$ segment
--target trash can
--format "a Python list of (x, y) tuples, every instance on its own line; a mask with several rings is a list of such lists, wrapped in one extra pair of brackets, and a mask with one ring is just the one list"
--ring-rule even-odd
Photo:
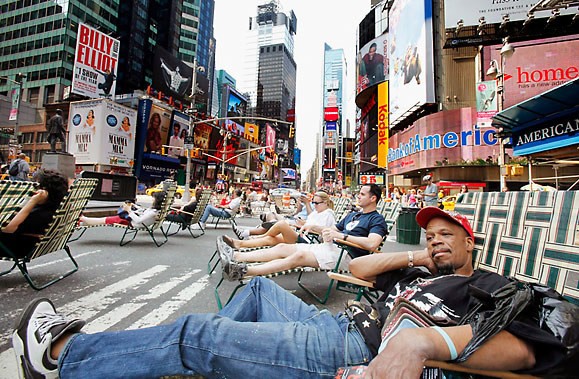
[(416, 220), (416, 215), (420, 209), (416, 207), (403, 207), (400, 212), (396, 224), (397, 242), (405, 244), (417, 245), (420, 244), (421, 228), (418, 224)]

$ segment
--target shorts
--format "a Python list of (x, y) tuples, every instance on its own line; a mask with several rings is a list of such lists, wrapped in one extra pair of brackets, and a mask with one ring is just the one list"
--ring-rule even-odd
[[(298, 250), (307, 251), (313, 253), (317, 261), (320, 268), (326, 270), (330, 270), (335, 269), (341, 250), (337, 245), (328, 243), (321, 243), (319, 244), (299, 244), (297, 251)], [(348, 270), (348, 266), (351, 259), (350, 255), (346, 252), (344, 252), (339, 268), (341, 270)]]
[(128, 220), (122, 218), (117, 215), (115, 216), (110, 216), (105, 218), (105, 223), (106, 225), (117, 224), (128, 225), (130, 224)]

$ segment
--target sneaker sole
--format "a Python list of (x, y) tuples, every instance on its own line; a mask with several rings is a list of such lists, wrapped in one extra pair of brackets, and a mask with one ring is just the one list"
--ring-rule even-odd
[(57, 379), (59, 374), (47, 376), (37, 372), (29, 365), (24, 346), (24, 338), (19, 333), (22, 329), (26, 330), (26, 322), (34, 311), (39, 303), (44, 302), (48, 302), (54, 309), (54, 304), (49, 299), (43, 298), (35, 299), (28, 304), (25, 310), (17, 320), (14, 325), (14, 331), (12, 337), (13, 348), (15, 353), (19, 369), (19, 375), (21, 379)]

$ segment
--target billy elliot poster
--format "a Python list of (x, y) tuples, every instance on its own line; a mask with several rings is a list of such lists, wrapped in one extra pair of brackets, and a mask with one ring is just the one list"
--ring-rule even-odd
[(81, 95), (93, 98), (112, 98), (115, 94), (119, 52), (120, 44), (119, 40), (113, 38), (81, 22), (78, 29), (72, 85), (72, 92)]

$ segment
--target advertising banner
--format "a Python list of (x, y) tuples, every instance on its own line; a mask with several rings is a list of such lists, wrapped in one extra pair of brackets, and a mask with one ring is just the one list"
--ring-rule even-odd
[(497, 81), (493, 80), (487, 81), (477, 82), (476, 87), (477, 120), (477, 124), (484, 126), (490, 126), (491, 119), (498, 113), (498, 102), (499, 95), (497, 95)]
[(137, 111), (105, 99), (71, 103), (70, 111), (68, 147), (70, 153), (74, 155), (77, 164), (112, 164), (123, 167), (129, 167), (133, 165)]
[(335, 122), (326, 122), (326, 126), (325, 127), (326, 131), (336, 131), (337, 129), (337, 123)]
[(21, 89), (17, 88), (11, 90), (11, 108), (9, 116), (9, 121), (14, 121), (18, 119), (18, 112), (20, 100), (20, 90)]
[(385, 181), (385, 178), (384, 173), (361, 173), (359, 176), (359, 185), (375, 184), (380, 185), (384, 185)]
[(378, 85), (378, 138), (377, 161), (378, 168), (387, 168), (388, 160), (389, 134), (389, 103), (388, 82), (385, 82)]
[(357, 85), (356, 92), (357, 94), (369, 87), (389, 79), (389, 72), (388, 33), (385, 33), (364, 45), (360, 50), (357, 57)]
[(244, 138), (254, 143), (258, 143), (259, 137), (259, 126), (255, 124), (249, 123), (245, 123), (244, 134)]
[(197, 124), (194, 128), (194, 146), (203, 150), (207, 152), (209, 150), (211, 134), (213, 129), (212, 125), (206, 124)]
[(92, 98), (107, 97), (114, 97), (115, 93), (120, 44), (119, 40), (113, 38), (83, 23), (79, 23), (78, 30), (73, 73), (72, 84), (72, 92), (81, 95)]
[(554, 120), (548, 124), (543, 123), (539, 125), (529, 128), (514, 130), (512, 136), (514, 155), (522, 156), (579, 144), (579, 113), (575, 112), (560, 119)]
[(396, 175), (421, 168), (441, 165), (445, 161), (452, 165), (460, 162), (462, 164), (466, 161), (484, 160), (491, 156), (495, 161), (499, 151), (496, 136), (496, 130), (492, 128), (483, 128), (476, 124), (476, 110), (469, 108), (460, 108), (462, 109), (449, 110), (425, 116), (418, 120), (410, 127), (390, 137), (389, 142), (388, 169), (390, 173)]
[(153, 87), (158, 91), (160, 91), (183, 102), (186, 96), (191, 95), (193, 69), (183, 62), (172, 55), (158, 45), (155, 49), (155, 54), (153, 64)]
[(185, 143), (185, 139), (188, 135), (189, 121), (189, 117), (182, 113), (175, 111), (174, 110), (173, 115), (171, 122), (171, 126), (169, 130), (169, 137), (166, 145), (170, 146), (167, 151), (167, 155), (176, 158), (186, 155), (184, 147)]
[(432, 0), (419, 0), (417, 1), (396, 1), (390, 11), (389, 53), (390, 79), (389, 91), (395, 95), (390, 100), (390, 123), (392, 127), (423, 105), (435, 102), (434, 89), (432, 35)]
[(324, 121), (337, 121), (339, 118), (339, 108), (337, 107), (326, 107), (324, 111)]
[[(579, 51), (579, 39), (556, 42), (551, 39), (535, 40), (530, 44), (520, 43), (516, 45), (516, 53), (507, 59), (504, 66), (505, 75), (504, 86), (504, 109), (533, 97), (579, 77), (579, 65), (576, 52)], [(500, 46), (491, 49), (491, 58), (500, 61)]]
[(335, 148), (336, 146), (336, 138), (337, 132), (335, 131), (329, 131), (327, 129), (324, 138), (324, 147), (327, 148)]
[[(459, 19), (463, 21), (464, 26), (478, 26), (480, 17), (483, 17), (487, 24), (498, 24), (502, 22), (504, 15), (508, 15), (510, 22), (517, 21), (522, 21), (527, 18), (527, 14), (533, 5), (537, 4), (539, 0), (504, 0), (500, 1), (494, 0), (485, 0), (471, 1), (467, 2), (463, 0), (445, 0), (445, 4), (444, 8), (445, 14), (445, 28), (456, 28)], [(560, 6), (560, 15), (573, 14), (577, 12), (577, 7), (568, 7)], [(534, 19), (549, 17), (552, 15), (551, 11), (534, 12)]]
[(268, 123), (266, 123), (266, 153), (273, 153), (274, 151), (276, 139), (276, 132), (274, 128)]
[(167, 141), (169, 134), (169, 129), (171, 118), (171, 114), (166, 110), (157, 105), (153, 104), (150, 111), (150, 115), (147, 126), (145, 145), (144, 152), (156, 152), (160, 153), (162, 149), (162, 145), (164, 141)]

